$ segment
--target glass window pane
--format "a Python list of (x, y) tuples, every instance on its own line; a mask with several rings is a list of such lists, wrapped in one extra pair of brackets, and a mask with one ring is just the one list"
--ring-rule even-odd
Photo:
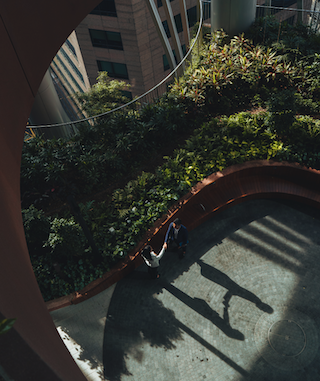
[(116, 32), (107, 32), (108, 41), (113, 41), (122, 43), (121, 42), (121, 37), (120, 33)]
[(125, 90), (121, 90), (121, 94), (126, 97), (129, 99), (127, 100), (132, 100), (133, 98), (132, 93), (129, 91)]
[(129, 79), (126, 64), (112, 62), (104, 61), (97, 61), (99, 71), (107, 71), (109, 76), (109, 77), (125, 79)]
[(107, 34), (108, 44), (109, 48), (117, 49), (119, 50), (123, 50), (121, 35), (119, 32), (106, 32)]
[(168, 25), (167, 20), (164, 20), (162, 23), (166, 34), (169, 39), (171, 36), (171, 35)]
[(99, 47), (111, 49), (123, 50), (121, 35), (119, 32), (112, 32), (101, 30), (94, 30), (90, 29), (89, 31), (91, 36), (92, 44), (95, 47)]
[(103, 0), (99, 5), (90, 12), (92, 14), (96, 14), (106, 16), (117, 17), (115, 4), (114, 0)]
[(177, 32), (179, 33), (183, 31), (182, 21), (181, 18), (181, 14), (176, 14), (178, 15), (174, 16), (175, 24), (176, 24)]
[(170, 68), (168, 60), (166, 55), (164, 53), (163, 58), (163, 63), (164, 71), (169, 70)]
[(89, 29), (89, 31), (93, 46), (99, 47), (103, 47), (106, 46), (107, 42), (106, 34), (105, 31), (95, 30)]
[(113, 69), (112, 64), (111, 62), (103, 61), (97, 61), (98, 63), (99, 71), (107, 71), (109, 74), (109, 76), (113, 76)]
[(127, 68), (125, 64), (119, 63), (113, 63), (114, 71), (115, 76), (118, 78), (128, 78)]
[(189, 25), (189, 27), (192, 27), (197, 21), (197, 11), (196, 6), (193, 7), (187, 10), (187, 14)]

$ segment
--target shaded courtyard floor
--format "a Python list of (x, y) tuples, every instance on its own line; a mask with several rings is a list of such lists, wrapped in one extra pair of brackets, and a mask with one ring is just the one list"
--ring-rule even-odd
[(154, 380), (175, 381), (227, 381), (254, 380), (277, 381), (320, 380), (320, 354), (319, 350), (320, 314), (320, 211), (292, 202), (269, 200), (252, 200), (232, 207), (218, 214), (191, 232), (187, 255), (181, 261), (174, 252), (166, 252), (161, 262), (160, 280), (148, 280), (146, 266), (140, 267), (112, 288), (78, 305), (66, 307), (51, 313), (58, 330), (73, 356), (89, 380), (130, 381)]

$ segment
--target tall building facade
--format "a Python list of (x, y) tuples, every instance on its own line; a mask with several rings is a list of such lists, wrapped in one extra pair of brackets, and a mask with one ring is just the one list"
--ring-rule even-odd
[[(72, 99), (72, 93), (88, 91), (96, 81), (99, 71), (107, 71), (111, 78), (122, 80), (130, 84), (130, 91), (125, 93), (129, 98), (141, 95), (161, 81), (172, 69), (164, 43), (165, 41), (171, 50), (176, 63), (188, 49), (190, 29), (199, 21), (199, 10), (196, 0), (142, 0), (104, 0), (90, 12), (70, 35), (57, 54), (50, 66), (50, 73), (58, 95), (70, 120), (82, 119), (84, 117), (76, 103)], [(283, 8), (314, 10), (319, 10), (320, 0), (257, 0), (257, 5), (270, 6), (270, 9), (258, 7), (256, 16), (274, 15), (281, 22), (285, 21), (292, 24), (298, 21), (308, 24), (319, 24), (318, 15), (314, 13), (291, 11)], [(204, 20), (206, 24), (210, 24), (210, 1), (203, 0)], [(152, 1), (159, 20), (156, 22), (149, 8)], [(174, 23), (170, 23), (168, 8)], [(163, 35), (158, 31), (162, 29)]]
[[(91, 11), (68, 38), (52, 62), (50, 70), (57, 83), (60, 83), (61, 92), (70, 93), (87, 91), (96, 81), (99, 71), (107, 71), (111, 78), (122, 80), (130, 84), (130, 97), (141, 95), (161, 81), (170, 71), (170, 65), (160, 36), (147, 4), (146, 0), (103, 0), (98, 6)], [(185, 37), (183, 17), (180, 4), (184, 3), (188, 29), (192, 28), (196, 23), (198, 19), (197, 0), (171, 0), (170, 5), (181, 50), (184, 55), (189, 47)], [(173, 39), (162, 0), (156, 0), (154, 3), (161, 21), (161, 25), (172, 49), (174, 57), (178, 60)]]

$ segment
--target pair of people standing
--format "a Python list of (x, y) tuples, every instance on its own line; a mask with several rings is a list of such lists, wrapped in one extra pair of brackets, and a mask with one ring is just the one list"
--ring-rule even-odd
[(154, 279), (159, 278), (160, 275), (158, 274), (159, 262), (163, 255), (165, 251), (169, 248), (178, 251), (178, 255), (180, 259), (184, 258), (186, 252), (188, 240), (188, 232), (185, 226), (181, 222), (180, 218), (176, 218), (173, 222), (171, 222), (167, 230), (163, 246), (159, 254), (155, 254), (152, 247), (149, 245), (146, 246), (141, 253), (144, 260), (148, 267), (148, 271), (151, 278)]

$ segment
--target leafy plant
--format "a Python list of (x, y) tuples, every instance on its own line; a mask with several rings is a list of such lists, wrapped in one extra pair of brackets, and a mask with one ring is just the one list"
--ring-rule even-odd
[(268, 102), (267, 101), (269, 114), (268, 123), (273, 130), (276, 131), (279, 136), (284, 136), (288, 135), (290, 129), (295, 119), (296, 108), (294, 91), (288, 89), (272, 94)]
[(247, 106), (259, 95), (260, 100), (266, 100), (275, 88), (287, 88), (293, 81), (295, 70), (271, 49), (254, 45), (242, 35), (233, 37), (229, 43), (225, 43), (225, 34), (219, 32), (212, 36), (212, 40), (203, 48), (202, 57), (196, 69), (189, 69), (184, 76), (177, 80), (171, 90), (174, 95), (183, 99), (188, 98), (206, 113), (216, 114), (237, 108)]
[(31, 255), (38, 255), (43, 253), (43, 246), (49, 237), (51, 223), (49, 218), (45, 216), (43, 211), (37, 209), (32, 205), (27, 209), (23, 209), (22, 214), (26, 239), (29, 251)]
[(44, 245), (50, 248), (51, 256), (57, 260), (61, 262), (65, 262), (69, 258), (74, 256), (79, 257), (83, 256), (84, 253), (89, 253), (90, 249), (86, 247), (87, 243), (86, 239), (82, 230), (80, 226), (74, 221), (73, 217), (68, 219), (62, 218), (54, 218), (52, 222), (51, 227), (50, 233), (47, 241)]
[(123, 104), (127, 103), (130, 99), (123, 94), (123, 92), (129, 89), (130, 85), (123, 81), (114, 80), (110, 79), (107, 72), (101, 71), (97, 78), (97, 83), (93, 85), (89, 91), (82, 93), (76, 93), (75, 96), (81, 106), (82, 110), (86, 112), (88, 116), (94, 116), (111, 110)]

